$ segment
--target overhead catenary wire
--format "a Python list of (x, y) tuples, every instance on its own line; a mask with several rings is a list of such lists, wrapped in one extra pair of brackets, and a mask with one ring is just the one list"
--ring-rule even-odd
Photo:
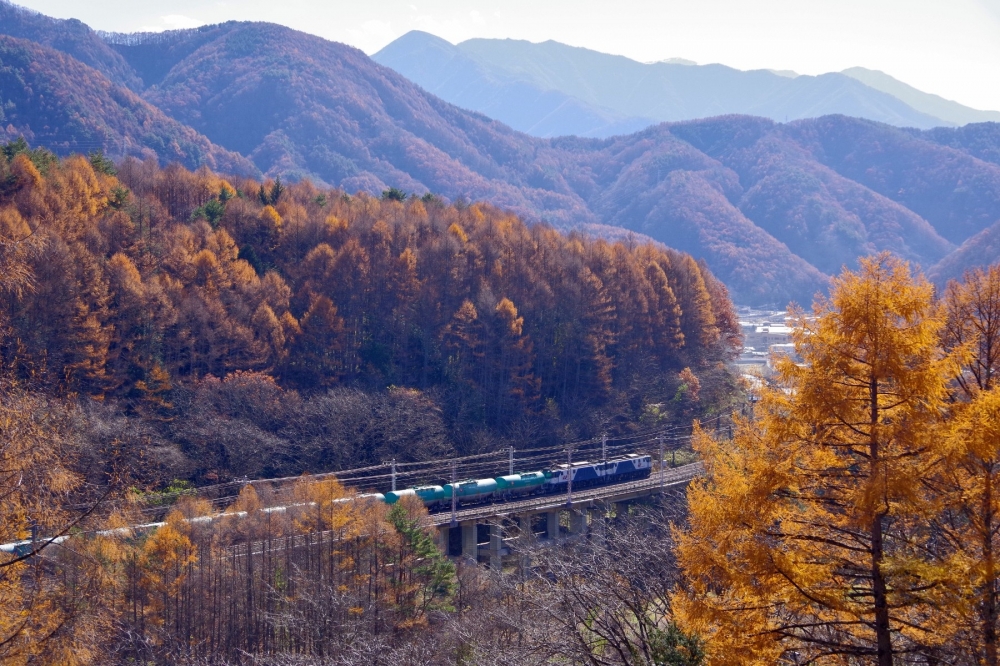
[[(393, 476), (389, 462), (352, 469), (266, 479), (239, 479), (202, 487), (152, 495), (151, 505), (141, 510), (144, 514), (167, 510), (172, 501), (184, 496), (193, 496), (206, 500), (213, 506), (225, 506), (235, 501), (240, 494), (231, 491), (249, 486), (276, 496), (285, 495), (293, 491), (295, 484), (303, 479), (320, 480), (332, 478), (351, 490), (366, 492), (385, 492)], [(515, 450), (514, 462), (515, 472), (532, 471), (549, 466), (561, 465), (569, 448), (574, 449), (576, 461), (603, 455), (612, 456), (654, 446), (659, 436), (663, 436), (669, 443), (669, 450), (679, 448), (691, 439), (690, 426), (656, 427), (616, 437), (586, 439), (564, 444), (556, 444)], [(453, 466), (458, 479), (494, 477), (509, 473), (509, 448), (505, 447), (494, 451), (462, 456), (396, 463), (396, 480), (399, 487), (413, 487), (423, 485), (442, 485), (450, 477)]]

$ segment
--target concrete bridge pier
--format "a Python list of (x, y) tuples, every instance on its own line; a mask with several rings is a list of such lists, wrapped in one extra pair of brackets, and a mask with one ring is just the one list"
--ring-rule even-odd
[(557, 540), (560, 536), (559, 511), (545, 511), (546, 521), (546, 538), (550, 540)]
[(502, 522), (499, 518), (490, 523), (489, 540), (489, 563), (490, 569), (500, 570), (502, 566), (503, 532)]
[(531, 562), (530, 549), (534, 544), (536, 540), (533, 525), (534, 514), (521, 514), (517, 519), (519, 528), (519, 531), (516, 543), (516, 547), (520, 552), (520, 566), (522, 573), (527, 572), (531, 567)]
[(590, 512), (590, 525), (589, 534), (592, 543), (600, 545), (604, 544), (606, 540), (606, 532), (609, 520), (608, 515), (608, 511), (606, 506), (599, 506)]
[(476, 520), (460, 522), (461, 536), (461, 554), (463, 559), (470, 559), (475, 563), (478, 558), (477, 527)]
[(569, 531), (571, 535), (577, 535), (586, 533), (588, 525), (588, 512), (585, 510), (581, 511), (577, 510), (570, 510), (570, 520)]
[(616, 518), (621, 517), (627, 516), (629, 512), (629, 502), (613, 502), (613, 507)]
[(450, 525), (441, 525), (436, 528), (434, 535), (435, 544), (438, 548), (445, 556), (449, 555), (450, 533)]

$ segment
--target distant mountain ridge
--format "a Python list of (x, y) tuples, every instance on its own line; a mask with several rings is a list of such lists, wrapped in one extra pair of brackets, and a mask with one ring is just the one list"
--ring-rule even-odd
[[(355, 49), (272, 24), (232, 22), (157, 35), (104, 35), (106, 45), (122, 58), (143, 88), (141, 104), (228, 154), (247, 156), (262, 173), (378, 194), (391, 185), (416, 194), (432, 192), (447, 199), (486, 200), (534, 220), (593, 233), (639, 233), (705, 260), (740, 303), (808, 303), (837, 270), (872, 252), (888, 249), (928, 269), (955, 256), (956, 249), (1000, 220), (1000, 125), (990, 123), (920, 131), (837, 115), (782, 124), (760, 117), (731, 116), (656, 125), (634, 133), (605, 139), (570, 137), (547, 139), (529, 136), (488, 117), (452, 106)], [(37, 71), (72, 88), (79, 73), (107, 78), (66, 54), (50, 57), (51, 48), (27, 43)], [(19, 119), (20, 126), (42, 138), (50, 118), (66, 118), (77, 98), (46, 94), (52, 112)], [(87, 107), (98, 118), (115, 116), (114, 105)], [(108, 81), (120, 99), (139, 99)], [(176, 159), (164, 143), (161, 160)]]
[(841, 71), (841, 73), (857, 80), (872, 88), (894, 96), (919, 111), (951, 124), (960, 126), (972, 123), (1000, 122), (1000, 111), (980, 111), (943, 98), (937, 95), (926, 93), (904, 83), (880, 71), (857, 67)]
[(605, 137), (635, 132), (658, 122), (655, 118), (641, 115), (635, 117), (617, 110), (597, 105), (551, 86), (496, 66), (437, 37), (413, 30), (372, 56), (375, 61), (399, 72), (433, 94), (460, 107), (470, 109), (499, 120), (525, 133), (540, 137), (563, 136)]
[[(742, 71), (721, 65), (700, 65), (679, 59), (647, 63), (554, 42), (535, 43), (508, 39), (473, 39), (454, 45), (426, 33), (412, 30), (372, 56), (379, 63), (392, 68), (448, 102), (492, 116), (523, 132), (544, 137), (574, 134), (601, 138), (621, 133), (620, 128), (665, 121), (674, 122), (730, 114), (757, 115), (781, 122), (838, 113), (918, 129), (1000, 120), (1000, 112), (981, 112), (915, 89), (880, 72), (858, 68), (815, 76), (768, 70)], [(556, 99), (564, 106), (553, 109)]]

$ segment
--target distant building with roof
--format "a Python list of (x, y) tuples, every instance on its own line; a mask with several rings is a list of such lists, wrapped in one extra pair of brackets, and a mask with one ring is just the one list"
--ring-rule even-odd
[(793, 329), (783, 323), (779, 324), (775, 324), (770, 322), (764, 322), (759, 325), (749, 326), (744, 330), (745, 347), (752, 347), (757, 351), (766, 351), (770, 349), (771, 345), (782, 344), (787, 344), (792, 341), (791, 337)]

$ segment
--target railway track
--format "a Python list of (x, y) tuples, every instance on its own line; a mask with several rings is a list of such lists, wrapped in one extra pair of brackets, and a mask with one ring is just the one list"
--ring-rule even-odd
[(572, 502), (567, 494), (545, 495), (510, 501), (486, 503), (460, 509), (453, 514), (447, 510), (430, 514), (430, 523), (435, 526), (442, 526), (457, 522), (486, 519), (494, 516), (515, 515), (522, 513), (538, 513), (547, 510), (562, 510), (574, 507), (586, 507), (599, 502), (620, 501), (656, 492), (661, 488), (673, 487), (687, 482), (703, 473), (703, 465), (699, 462), (664, 470), (661, 478), (660, 472), (654, 472), (648, 479), (586, 489), (572, 492)]
[[(549, 495), (507, 502), (486, 503), (463, 509), (455, 514), (456, 522), (479, 521), (493, 517), (542, 512), (548, 510), (565, 510), (569, 508), (584, 508), (600, 502), (619, 501), (646, 495), (682, 485), (703, 473), (703, 465), (699, 462), (664, 470), (662, 481), (658, 472), (647, 479), (573, 492), (572, 504), (568, 504), (567, 494)], [(305, 547), (337, 536), (330, 530), (280, 537), (268, 541), (260, 540), (227, 548), (228, 556), (238, 558), (260, 555), (266, 552), (274, 552)], [(450, 511), (429, 514), (429, 526), (440, 527), (450, 525), (452, 517)], [(489, 548), (480, 548), (485, 554)]]

